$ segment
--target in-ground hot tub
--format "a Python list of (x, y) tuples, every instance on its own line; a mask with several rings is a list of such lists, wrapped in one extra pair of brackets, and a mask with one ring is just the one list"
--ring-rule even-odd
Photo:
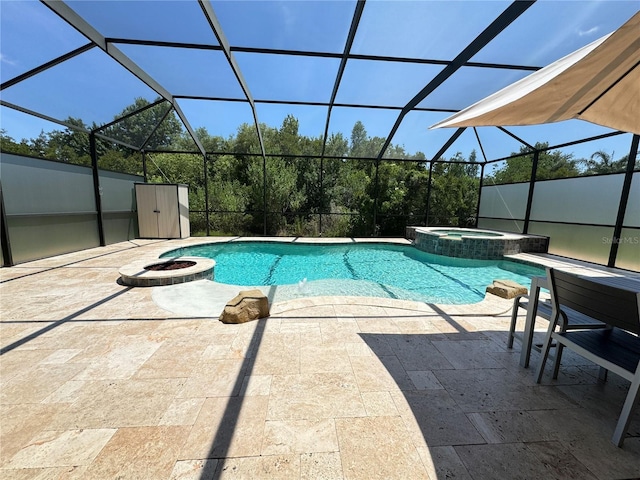
[(444, 227), (407, 227), (413, 230), (409, 236), (413, 237), (416, 247), (429, 253), (454, 257), (480, 259), (499, 259), (506, 255), (528, 252), (544, 253), (548, 251), (549, 237), (486, 230)]

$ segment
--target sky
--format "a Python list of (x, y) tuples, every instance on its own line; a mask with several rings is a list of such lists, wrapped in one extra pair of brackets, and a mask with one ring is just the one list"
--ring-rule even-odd
[[(452, 60), (510, 4), (505, 1), (445, 1), (367, 0), (351, 51), (355, 54)], [(87, 124), (109, 122), (138, 96), (153, 102), (158, 95), (99, 49), (94, 48), (2, 91), (2, 100), (63, 120), (70, 116), (83, 119)], [(471, 61), (542, 67), (615, 30), (638, 11), (639, 1), (571, 1), (539, 0), (485, 47)], [(213, 9), (231, 46), (342, 53), (357, 2), (350, 0), (296, 1), (212, 1)], [(324, 133), (327, 107), (265, 104), (258, 100), (329, 102), (341, 60), (332, 58), (235, 52), (234, 56), (254, 100), (259, 121), (278, 128), (288, 113), (299, 119), (300, 134), (318, 137)], [(105, 37), (219, 45), (196, 0), (171, 1), (72, 1), (68, 4)], [(3, 82), (86, 44), (88, 40), (38, 1), (0, 0), (0, 76)], [(234, 99), (246, 98), (222, 51), (118, 44), (118, 48), (175, 96), (203, 96)], [(444, 66), (349, 59), (336, 96), (336, 102), (404, 107)], [(526, 71), (462, 67), (422, 102), (420, 107), (459, 110), (531, 73)], [(233, 136), (240, 124), (254, 122), (247, 102), (177, 99), (192, 127), (205, 127), (212, 135)], [(453, 129), (428, 130), (429, 126), (449, 116), (447, 112), (409, 112), (392, 140), (411, 154), (421, 150), (430, 159), (454, 133)], [(355, 121), (362, 120), (369, 135), (386, 137), (398, 117), (399, 110), (333, 107), (328, 133), (343, 133), (348, 139)], [(612, 131), (607, 128), (574, 120), (551, 125), (508, 128), (529, 143), (545, 141), (553, 145)], [(0, 107), (0, 127), (16, 140), (35, 137), (41, 132), (62, 127), (6, 107)], [(519, 149), (519, 143), (495, 128), (484, 127), (477, 130), (488, 158), (501, 158)], [(570, 148), (575, 157), (587, 157), (601, 149), (618, 157), (628, 153), (631, 134)], [(475, 134), (469, 128), (444, 156), (453, 156), (458, 150), (467, 157), (473, 148), (482, 160)]]

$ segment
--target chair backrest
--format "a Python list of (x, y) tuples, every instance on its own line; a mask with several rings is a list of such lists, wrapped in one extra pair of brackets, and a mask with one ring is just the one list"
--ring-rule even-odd
[(555, 307), (564, 306), (612, 326), (640, 335), (640, 292), (603, 284), (596, 281), (570, 273), (548, 268), (547, 275), (552, 301)]

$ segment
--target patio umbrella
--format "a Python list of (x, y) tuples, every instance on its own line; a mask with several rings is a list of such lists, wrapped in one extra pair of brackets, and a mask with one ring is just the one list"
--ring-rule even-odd
[(640, 22), (639, 11), (619, 29), (568, 55), (434, 125), (429, 128), (454, 127), (533, 125), (573, 119), (580, 119), (621, 131), (640, 134)]

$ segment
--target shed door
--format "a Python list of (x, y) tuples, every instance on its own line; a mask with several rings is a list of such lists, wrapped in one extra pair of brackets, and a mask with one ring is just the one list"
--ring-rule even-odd
[(156, 207), (159, 212), (157, 216), (158, 230), (158, 238), (180, 238), (180, 230), (177, 186), (173, 185), (156, 185)]
[(156, 191), (155, 186), (149, 185), (136, 185), (136, 193), (138, 213), (138, 220), (139, 236), (142, 238), (158, 238), (158, 215), (156, 212)]

